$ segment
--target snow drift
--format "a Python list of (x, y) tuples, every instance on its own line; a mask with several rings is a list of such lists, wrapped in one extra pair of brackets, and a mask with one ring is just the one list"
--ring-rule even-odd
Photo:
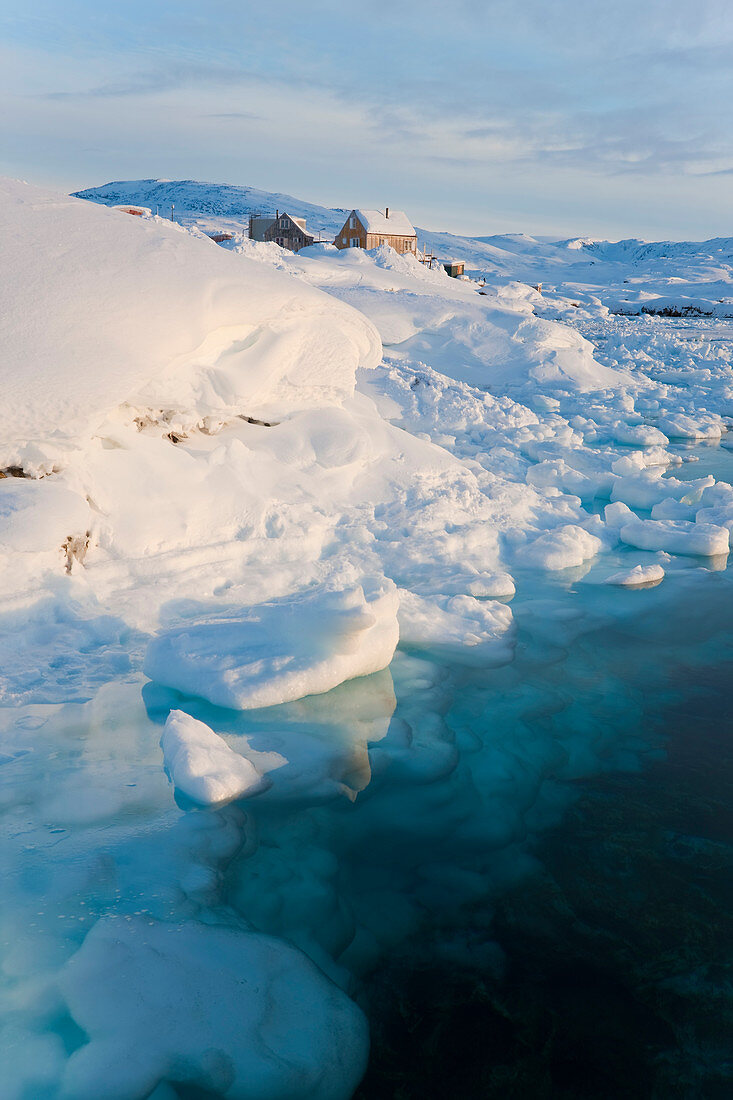
[(5, 265), (14, 275), (0, 285), (0, 338), (4, 351), (0, 413), (4, 427), (0, 466), (22, 462), (24, 444), (37, 440), (54, 448), (94, 432), (107, 414), (124, 402), (136, 408), (173, 410), (193, 425), (210, 416), (243, 414), (268, 419), (299, 409), (337, 402), (353, 392), (356, 367), (377, 363), (381, 353), (378, 337), (365, 319), (314, 290), (234, 256), (164, 220), (140, 218), (16, 182), (0, 182), (0, 234)]

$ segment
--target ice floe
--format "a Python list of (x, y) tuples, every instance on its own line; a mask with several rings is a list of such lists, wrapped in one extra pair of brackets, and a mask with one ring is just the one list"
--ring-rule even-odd
[(648, 565), (637, 565), (629, 570), (620, 571), (608, 577), (606, 581), (607, 584), (625, 587), (651, 587), (661, 582), (665, 575), (663, 567), (655, 563)]
[(729, 532), (727, 528), (708, 523), (696, 523), (684, 520), (643, 520), (636, 518), (625, 523), (620, 527), (619, 534), (622, 541), (639, 549), (691, 555), (713, 556), (727, 554), (729, 550)]
[(368, 1049), (367, 1024), (360, 1010), (301, 953), (283, 941), (243, 930), (193, 922), (175, 924), (147, 919), (108, 917), (97, 922), (59, 977), (59, 988), (73, 1019), (89, 1038), (72, 1056), (65, 1067), (60, 1094), (65, 1100), (98, 1100), (101, 1086), (109, 1100), (128, 1100), (149, 1095), (163, 1081), (212, 1091), (236, 1100), (264, 1100), (281, 1096), (299, 1100), (348, 1100), (363, 1073)]
[(377, 672), (389, 664), (398, 641), (397, 594), (394, 584), (379, 579), (365, 580), (361, 587), (263, 603), (242, 614), (221, 615), (209, 621), (197, 622), (163, 633), (150, 643), (145, 662), (145, 673), (153, 680), (186, 693), (201, 696), (218, 706), (245, 710), (269, 706), (328, 691), (348, 679)]
[(249, 760), (230, 749), (226, 742), (204, 723), (179, 710), (171, 710), (161, 738), (165, 766), (175, 787), (197, 803), (204, 805), (215, 805), (258, 793), (267, 783)]
[(511, 660), (514, 642), (513, 617), (510, 607), (496, 601), (481, 600), (469, 595), (425, 598), (403, 590), (400, 594), (399, 616), (400, 640), (403, 645), (429, 651), (463, 663), (490, 666)]

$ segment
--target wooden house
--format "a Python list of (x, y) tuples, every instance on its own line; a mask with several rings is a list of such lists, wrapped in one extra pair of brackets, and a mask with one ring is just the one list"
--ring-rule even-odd
[(282, 247), (295, 252), (314, 243), (314, 236), (306, 231), (306, 219), (293, 217), (285, 213), (278, 213), (270, 226), (265, 229), (263, 237), (264, 241), (273, 241)]
[(463, 277), (465, 270), (465, 262), (460, 260), (453, 259), (451, 260), (443, 261), (443, 268), (450, 277), (456, 278)]
[(371, 249), (387, 244), (400, 253), (417, 253), (417, 233), (403, 211), (390, 211), (387, 207), (384, 212), (375, 210), (352, 210), (334, 242), (337, 248), (342, 249), (353, 247)]
[(266, 216), (262, 216), (258, 214), (251, 214), (249, 218), (249, 238), (263, 243), (265, 239), (264, 233), (273, 225), (275, 219), (272, 215)]

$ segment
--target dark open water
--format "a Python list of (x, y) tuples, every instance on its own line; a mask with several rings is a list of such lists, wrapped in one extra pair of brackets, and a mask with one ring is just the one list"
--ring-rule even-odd
[[(585, 708), (588, 731), (597, 731), (607, 770), (557, 782), (568, 803), (557, 822), (526, 836), (526, 848), (537, 862), (513, 887), (465, 906), (443, 924), (437, 911), (421, 932), (364, 979), (362, 998), (372, 1020), (374, 1051), (368, 1075), (357, 1095), (362, 1100), (380, 1097), (730, 1097), (733, 1093), (733, 650), (731, 583), (728, 574), (686, 579), (679, 601), (588, 635), (550, 671), (539, 672), (548, 689), (575, 701), (564, 709), (526, 716), (529, 727), (551, 732), (559, 745)], [(445, 937), (459, 936), (470, 945), (459, 965), (445, 959)], [(500, 948), (502, 960), (481, 961), (487, 942)], [(627, 594), (642, 603), (656, 592)], [(692, 657), (684, 660), (686, 636)]]

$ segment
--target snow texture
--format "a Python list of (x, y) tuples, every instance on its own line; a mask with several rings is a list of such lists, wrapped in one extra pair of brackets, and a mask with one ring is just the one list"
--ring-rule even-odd
[[(0, 186), (0, 226), (4, 261), (15, 274), (0, 287), (0, 337), (4, 350), (2, 417), (4, 429), (0, 463), (22, 462), (22, 446), (32, 440), (55, 448), (96, 432), (107, 413), (121, 405), (172, 410), (193, 426), (208, 416), (246, 414), (276, 418), (293, 409), (337, 401), (353, 393), (355, 368), (379, 360), (378, 341), (365, 321), (309, 287), (297, 287), (277, 273), (257, 268), (164, 221), (131, 216), (72, 198), (63, 198), (26, 185), (6, 182)], [(53, 257), (52, 275), (45, 260), (49, 252)]]

